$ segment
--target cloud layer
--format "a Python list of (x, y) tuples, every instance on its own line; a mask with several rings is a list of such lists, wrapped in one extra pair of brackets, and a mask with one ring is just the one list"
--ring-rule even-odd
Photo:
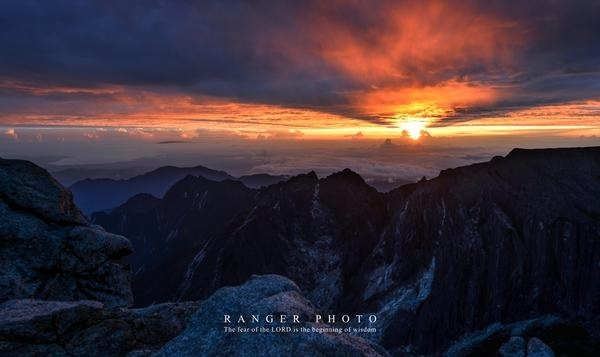
[[(87, 117), (163, 113), (166, 107), (190, 116), (210, 104), (260, 105), (331, 114), (317, 121), (319, 126), (343, 117), (387, 126), (407, 117), (428, 117), (432, 126), (444, 126), (543, 106), (599, 100), (600, 93), (600, 2), (596, 1), (428, 1), (215, 1), (19, 1), (4, 1), (0, 5), (0, 90), (1, 122), (18, 124), (49, 116), (77, 120)], [(217, 121), (227, 111), (214, 111)]]

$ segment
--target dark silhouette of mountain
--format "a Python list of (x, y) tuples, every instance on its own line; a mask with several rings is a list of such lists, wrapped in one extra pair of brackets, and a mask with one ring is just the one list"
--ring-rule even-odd
[[(415, 353), (439, 354), (462, 336), (480, 331), (485, 338), (469, 338), (467, 350), (480, 352), (454, 355), (493, 355), (513, 333), (527, 339), (541, 336), (558, 354), (592, 356), (600, 345), (600, 172), (600, 148), (513, 150), (506, 158), (498, 157), (489, 162), (444, 171), (437, 178), (403, 186), (386, 194), (379, 193), (349, 169), (319, 180), (313, 172), (256, 191), (231, 181), (215, 182), (190, 176), (177, 183), (161, 200), (146, 196), (137, 196), (110, 213), (96, 213), (92, 220), (110, 231), (128, 236), (133, 244), (134, 293), (136, 304), (204, 298), (222, 286), (240, 284), (254, 274), (281, 274), (294, 280), (313, 303), (329, 311), (349, 313), (375, 313), (383, 324), (371, 338), (398, 353), (409, 349)], [(550, 314), (557, 319), (528, 321)], [(490, 330), (491, 325), (516, 323)], [(461, 347), (453, 344), (452, 351), (464, 351)]]
[[(129, 258), (134, 268), (134, 273), (138, 278), (133, 281), (133, 285), (139, 293), (138, 305), (142, 306), (159, 301), (177, 300), (184, 296), (189, 299), (187, 293), (190, 287), (186, 279), (195, 271), (188, 266), (203, 257), (203, 248), (209, 243), (219, 238), (228, 222), (249, 209), (252, 202), (253, 190), (246, 187), (240, 182), (229, 180), (217, 182), (189, 175), (172, 187), (161, 200), (147, 194), (140, 194), (135, 196), (109, 214), (101, 213), (94, 213), (95, 219), (118, 230), (126, 232), (137, 242), (137, 253)], [(168, 242), (179, 242), (172, 245)], [(161, 284), (154, 284), (158, 280)]]
[[(240, 284), (252, 274), (267, 272), (285, 275), (300, 282), (304, 286), (316, 286), (310, 297), (314, 302), (327, 302), (331, 293), (340, 294), (342, 287), (341, 275), (330, 281), (322, 278), (322, 272), (336, 265), (342, 264), (345, 278), (358, 270), (358, 264), (373, 247), (385, 217), (385, 208), (379, 200), (380, 194), (349, 169), (320, 180), (315, 173), (297, 176), (284, 183), (275, 184), (259, 191), (247, 188), (240, 183), (232, 181), (214, 182), (201, 178), (189, 176), (174, 185), (159, 203), (138, 205), (138, 200), (149, 201), (150, 197), (138, 195), (110, 213), (97, 213), (93, 215), (94, 222), (126, 235), (133, 241), (137, 251), (132, 261), (135, 272), (134, 289), (140, 289), (137, 302), (141, 305), (162, 301), (200, 298), (224, 284)], [(164, 274), (168, 283), (149, 287), (146, 281), (156, 281), (157, 274)], [(161, 289), (160, 293), (147, 293), (147, 289)], [(171, 268), (165, 273), (163, 263)], [(148, 207), (143, 211), (138, 210), (139, 206)], [(312, 261), (309, 266), (303, 265), (308, 260)], [(322, 206), (321, 201), (327, 202), (327, 206)], [(211, 269), (199, 269), (208, 265)], [(336, 252), (343, 247), (343, 253)]]
[(127, 179), (118, 180), (110, 179), (85, 179), (77, 182), (70, 187), (76, 203), (85, 213), (89, 213), (113, 208), (125, 202), (136, 194), (145, 193), (161, 198), (173, 184), (188, 175), (203, 177), (213, 181), (236, 180), (243, 182), (246, 186), (259, 188), (284, 180), (287, 176), (277, 176), (262, 174), (243, 176), (237, 179), (225, 172), (214, 170), (201, 166), (183, 168), (171, 166), (164, 166), (152, 171)]
[(241, 181), (246, 186), (250, 188), (260, 188), (269, 186), (288, 179), (290, 178), (290, 176), (284, 175), (273, 175), (267, 174), (261, 173), (263, 174), (256, 174), (240, 176), (237, 180)]
[(141, 174), (150, 170), (147, 168), (133, 166), (129, 167), (113, 167), (109, 168), (99, 165), (93, 165), (81, 167), (57, 168), (56, 166), (48, 165), (51, 175), (64, 186), (68, 187), (79, 181), (86, 179), (107, 178), (118, 180), (121, 179), (126, 179)]
[[(503, 323), (536, 318), (545, 314), (554, 314), (570, 321), (586, 321), (587, 333), (578, 328), (565, 328), (561, 333), (563, 337), (570, 335), (574, 342), (568, 347), (554, 340), (552, 346), (558, 355), (594, 355), (598, 347), (600, 296), (600, 266), (596, 263), (600, 258), (600, 148), (528, 150), (515, 149), (506, 158), (496, 157), (491, 162), (443, 171), (438, 178), (402, 187), (390, 193), (391, 219), (379, 244), (367, 260), (357, 280), (357, 288), (370, 292), (352, 305), (358, 310), (370, 303), (376, 309), (387, 301), (393, 302), (398, 295), (398, 281), (416, 281), (429, 287), (427, 297), (415, 308), (395, 311), (392, 326), (381, 341), (387, 347), (399, 346), (408, 342), (430, 353), (460, 336), (496, 323)], [(389, 269), (390, 281), (377, 274), (382, 269)], [(586, 344), (589, 334), (595, 335), (595, 347)], [(490, 355), (498, 345), (491, 344), (483, 355)], [(432, 273), (432, 283), (428, 285), (428, 272)]]

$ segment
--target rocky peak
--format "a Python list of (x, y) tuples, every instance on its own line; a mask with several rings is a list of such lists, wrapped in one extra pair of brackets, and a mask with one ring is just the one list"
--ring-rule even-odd
[(277, 184), (276, 186), (285, 185), (303, 185), (301, 184), (309, 185), (314, 184), (318, 181), (318, 177), (315, 171), (311, 171), (305, 174), (301, 174), (294, 176), (288, 180), (282, 183)]
[(161, 200), (149, 194), (143, 193), (136, 195), (132, 197), (125, 203), (122, 206), (115, 208), (118, 209), (125, 207), (129, 210), (136, 212), (145, 212), (149, 210), (154, 209), (159, 204)]
[(326, 177), (325, 180), (330, 181), (334, 181), (351, 183), (356, 184), (365, 184), (364, 179), (357, 173), (346, 167), (344, 170), (334, 173)]
[(71, 192), (58, 183), (47, 171), (27, 161), (0, 159), (0, 200), (15, 210), (30, 212), (43, 220), (61, 223), (85, 224), (85, 219), (83, 215), (73, 202), (73, 198)]
[(37, 298), (67, 301), (83, 299), (92, 299), (102, 302), (108, 306), (127, 306), (133, 301), (129, 282), (129, 270), (118, 261), (133, 250), (127, 238), (106, 232), (101, 227), (90, 225), (73, 202), (71, 193), (50, 176), (46, 171), (27, 161), (0, 159), (0, 244), (0, 259), (2, 266), (0, 273), (0, 301), (21, 298)]
[(165, 197), (167, 200), (170, 196), (185, 195), (185, 192), (196, 192), (212, 188), (240, 190), (252, 190), (243, 185), (240, 181), (228, 180), (216, 181), (205, 178), (201, 176), (186, 175), (185, 177), (178, 181), (166, 192)]

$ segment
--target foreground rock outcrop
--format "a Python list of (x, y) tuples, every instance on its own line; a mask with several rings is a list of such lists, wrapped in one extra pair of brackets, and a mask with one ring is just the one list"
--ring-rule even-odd
[(118, 260), (132, 252), (131, 243), (124, 237), (106, 232), (100, 227), (89, 223), (73, 202), (71, 193), (54, 180), (46, 171), (27, 161), (0, 159), (0, 267), (0, 301), (27, 298), (70, 301), (83, 299), (99, 301), (110, 307), (131, 305), (132, 299), (129, 269)]
[[(177, 337), (168, 343), (153, 356), (159, 357), (178, 356), (184, 357), (207, 356), (376, 356), (388, 356), (384, 349), (362, 338), (346, 334), (327, 331), (328, 325), (313, 322), (318, 312), (300, 293), (299, 289), (291, 280), (275, 275), (266, 276), (255, 276), (241, 286), (223, 288), (201, 303), (198, 310), (191, 318), (188, 327)], [(281, 326), (297, 328), (306, 328), (311, 332), (282, 332), (278, 333), (226, 332), (224, 327), (230, 327), (234, 329), (239, 326), (248, 328), (257, 327), (275, 328)], [(293, 314), (299, 316), (299, 324), (280, 323), (280, 315), (287, 315), (288, 322)], [(261, 318), (258, 323), (250, 323), (250, 313)], [(274, 316), (274, 323), (267, 323), (264, 319), (269, 315)], [(240, 315), (245, 316), (247, 323), (236, 323)], [(312, 327), (326, 329), (324, 333), (312, 332)], [(224, 323), (224, 315), (230, 315), (232, 323)]]
[(0, 282), (0, 356), (122, 356), (133, 350), (157, 349), (185, 327), (186, 319), (196, 307), (195, 303), (158, 305), (143, 309), (129, 310), (124, 308), (132, 303), (129, 268), (121, 262), (121, 258), (133, 250), (127, 238), (105, 232), (101, 227), (90, 224), (73, 203), (71, 193), (59, 184), (44, 170), (26, 161), (0, 159)]
[(590, 337), (582, 326), (575, 322), (562, 319), (556, 316), (547, 315), (538, 318), (504, 324), (499, 322), (488, 326), (484, 329), (467, 334), (453, 344), (442, 356), (447, 357), (493, 356), (508, 357), (554, 357), (554, 350), (546, 344), (552, 344), (560, 356), (595, 356), (599, 347), (592, 342)]
[(101, 303), (96, 301), (82, 300), (69, 302), (34, 300), (11, 300), (0, 304), (0, 354), (7, 357), (28, 356), (124, 356), (132, 352), (142, 356), (158, 348), (181, 332), (185, 326), (190, 315), (197, 307), (197, 303), (163, 304), (141, 309), (129, 309), (107, 308)]
[[(337, 356), (390, 356), (383, 348), (365, 339), (344, 333), (327, 331), (330, 326), (314, 322), (315, 315), (319, 312), (300, 294), (297, 286), (287, 278), (273, 275), (254, 277), (241, 286), (222, 288), (204, 302), (166, 303), (139, 309), (106, 308), (101, 302), (84, 300), (70, 302), (34, 300), (30, 299), (12, 300), (0, 304), (0, 355), (8, 357), (27, 356), (102, 356), (106, 357), (129, 356)], [(291, 325), (278, 323), (279, 315), (299, 315), (301, 322), (292, 326), (297, 327), (324, 329), (320, 332), (293, 333), (289, 332), (225, 332), (224, 327), (253, 327), (262, 326), (267, 328)], [(249, 320), (250, 314), (260, 315), (263, 319), (260, 323), (236, 324), (237, 317), (244, 314)], [(225, 314), (232, 316), (232, 324), (223, 324)], [(276, 323), (266, 323), (264, 319), (268, 315), (273, 315)]]

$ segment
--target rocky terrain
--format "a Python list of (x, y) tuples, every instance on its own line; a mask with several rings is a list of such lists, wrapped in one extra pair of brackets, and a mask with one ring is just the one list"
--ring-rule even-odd
[[(112, 234), (89, 222), (74, 204), (71, 195), (45, 171), (26, 161), (0, 160), (0, 314), (0, 356), (145, 356), (196, 355), (439, 356), (598, 356), (600, 342), (600, 148), (544, 150), (517, 150), (489, 162), (445, 171), (437, 178), (401, 187), (386, 194), (379, 193), (349, 169), (321, 179), (311, 172), (262, 189), (251, 189), (236, 181), (213, 181), (189, 175), (171, 187), (162, 199), (140, 194), (110, 213), (98, 213), (92, 218)], [(328, 332), (300, 334), (271, 333), (262, 335), (224, 332), (223, 314), (297, 314), (304, 317), (299, 327), (326, 327), (307, 318), (318, 313), (377, 315), (376, 332), (353, 335)]]
[(124, 237), (108, 233), (100, 227), (89, 224), (73, 202), (71, 193), (54, 180), (46, 171), (26, 161), (0, 159), (0, 235), (1, 239), (0, 260), (2, 268), (0, 272), (0, 301), (25, 298), (52, 300), (75, 300), (86, 299), (99, 301), (110, 307), (127, 306), (132, 302), (129, 271), (117, 261), (132, 252), (131, 243)]
[(190, 317), (197, 309), (197, 303), (166, 304), (156, 305), (141, 309), (124, 309), (110, 308), (100, 302), (87, 300), (65, 301), (19, 299), (10, 300), (0, 304), (0, 355), (5, 356), (124, 356), (144, 356), (150, 354), (183, 331)]
[[(393, 319), (398, 324), (411, 326), (413, 331), (392, 330), (381, 342), (389, 347), (406, 341), (423, 351), (430, 352), (463, 334), (500, 322), (510, 322), (538, 317), (545, 314), (554, 314), (580, 326), (580, 339), (592, 334), (595, 341), (586, 353), (593, 355), (597, 351), (598, 315), (600, 304), (600, 163), (600, 148), (581, 149), (529, 150), (514, 150), (505, 158), (495, 158), (491, 162), (445, 171), (437, 179), (398, 189), (389, 197), (396, 205), (389, 225), (378, 247), (369, 257), (357, 284), (365, 289), (392, 297), (397, 296), (398, 287), (394, 284), (404, 276), (414, 276), (414, 271), (435, 265), (434, 281), (427, 297), (413, 314), (401, 312)], [(357, 308), (372, 301), (376, 309), (387, 299), (380, 296), (364, 294)], [(585, 355), (583, 351), (572, 352), (585, 345), (560, 346), (558, 342), (553, 348), (558, 352)], [(380, 280), (381, 275), (370, 273), (389, 268), (392, 282)], [(567, 339), (575, 339), (571, 333)]]
[(305, 316), (315, 314), (317, 310), (301, 295), (297, 286), (288, 279), (277, 276), (254, 277), (242, 286), (220, 289), (204, 302), (166, 303), (135, 309), (128, 308), (132, 299), (129, 281), (130, 270), (122, 258), (131, 252), (131, 245), (126, 238), (105, 232), (102, 228), (90, 224), (73, 203), (71, 193), (58, 184), (46, 171), (26, 161), (0, 159), (0, 260), (2, 267), (0, 278), (0, 356), (143, 356), (257, 355), (307, 354), (326, 356), (388, 356), (384, 349), (362, 338), (345, 334), (268, 334), (263, 336), (228, 334), (222, 330), (223, 312), (240, 313), (252, 309), (265, 314), (297, 313)]
[[(326, 311), (349, 313), (375, 313), (383, 323), (377, 334), (368, 337), (398, 355), (438, 355), (446, 351), (452, 355), (469, 355), (473, 349), (484, 352), (475, 355), (495, 354), (514, 336), (535, 347), (539, 338), (559, 355), (595, 356), (600, 349), (600, 218), (600, 148), (515, 150), (506, 157), (496, 157), (490, 162), (444, 171), (437, 178), (403, 186), (386, 194), (379, 193), (348, 169), (320, 180), (313, 172), (260, 190), (249, 189), (227, 181), (218, 183), (190, 176), (177, 183), (160, 199), (140, 195), (109, 213), (94, 214), (93, 221), (111, 232), (128, 236), (139, 254), (131, 256), (136, 304), (176, 300), (204, 299), (222, 286), (242, 284), (253, 274), (279, 274), (294, 280), (308, 299)], [(561, 322), (551, 327), (486, 334), (498, 324), (506, 326), (543, 317), (551, 316)]]
[[(249, 311), (258, 316), (298, 315), (300, 323), (292, 325), (297, 328), (322, 328), (328, 325), (310, 322), (319, 311), (301, 295), (298, 287), (289, 279), (274, 275), (252, 276), (243, 286), (223, 288), (201, 303), (196, 313), (190, 318), (190, 322), (183, 332), (160, 349), (154, 356), (158, 357), (179, 356), (187, 356), (191, 357), (203, 355), (212, 356), (360, 356), (388, 356), (387, 352), (381, 347), (367, 340), (347, 334), (333, 332), (315, 333), (264, 333), (258, 336), (251, 333), (227, 333), (220, 329), (215, 329), (215, 317), (223, 317), (226, 313), (232, 316), (247, 315)], [(272, 324), (264, 321), (250, 325), (270, 328), (280, 326), (291, 326), (276, 322)], [(234, 319), (232, 326), (236, 326)]]

